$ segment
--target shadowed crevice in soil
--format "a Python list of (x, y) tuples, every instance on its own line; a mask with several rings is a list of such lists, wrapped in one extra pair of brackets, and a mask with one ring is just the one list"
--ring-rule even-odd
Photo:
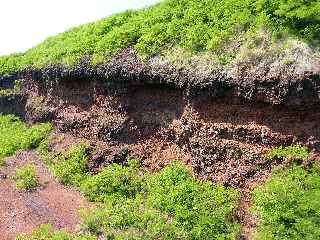
[[(30, 233), (38, 226), (42, 224), (51, 224), (56, 229), (65, 229), (69, 231), (75, 231), (78, 223), (78, 210), (83, 207), (90, 207), (88, 203), (80, 193), (73, 189), (63, 186), (56, 181), (50, 172), (43, 164), (37, 155), (34, 151), (18, 151), (15, 156), (11, 157), (6, 160), (6, 166), (0, 170), (2, 178), (0, 178), (0, 226), (0, 240), (9, 240), (14, 239), (17, 234), (22, 233)], [(15, 184), (10, 178), (17, 167), (30, 163), (36, 165), (37, 173), (37, 178), (42, 186), (38, 187), (35, 191), (19, 191), (15, 189)]]

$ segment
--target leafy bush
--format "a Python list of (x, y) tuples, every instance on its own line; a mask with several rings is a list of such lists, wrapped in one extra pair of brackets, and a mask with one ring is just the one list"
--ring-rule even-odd
[(36, 175), (36, 169), (34, 165), (28, 164), (29, 165), (25, 165), (16, 169), (15, 173), (12, 177), (12, 178), (16, 183), (16, 188), (20, 190), (31, 190), (37, 188), (39, 184)]
[(72, 65), (84, 56), (92, 56), (94, 63), (102, 61), (124, 47), (131, 45), (143, 56), (150, 56), (159, 52), (164, 48), (178, 47), (195, 52), (210, 51), (219, 51), (230, 41), (241, 42), (243, 38), (260, 35), (257, 29), (265, 25), (275, 36), (283, 34), (294, 36), (307, 40), (319, 40), (320, 32), (319, 14), (320, 10), (320, 4), (318, 0), (301, 1), (289, 0), (223, 0), (219, 1), (205, 0), (164, 0), (154, 6), (135, 11), (129, 11), (106, 18), (96, 22), (73, 28), (57, 36), (48, 38), (44, 42), (22, 54), (14, 54), (0, 58), (0, 75), (10, 73), (31, 66), (41, 67), (48, 64), (61, 63)]
[(276, 158), (280, 159), (281, 158), (285, 158), (289, 157), (298, 160), (302, 160), (306, 158), (307, 157), (309, 153), (307, 148), (301, 145), (293, 145), (285, 147), (281, 146), (274, 148), (267, 153), (266, 155), (266, 159), (270, 160), (274, 160)]
[(81, 189), (84, 194), (88, 197), (90, 201), (101, 202), (107, 202), (111, 198), (117, 199), (126, 198), (133, 198), (136, 194), (141, 192), (142, 188), (142, 176), (140, 176), (137, 167), (137, 162), (133, 160), (128, 161), (128, 166), (122, 166), (118, 164), (113, 164), (103, 169), (100, 173), (96, 175), (86, 179), (81, 185)]
[(55, 176), (57, 177), (59, 181), (66, 185), (80, 186), (81, 182), (88, 176), (88, 173), (86, 165), (87, 153), (88, 146), (85, 144), (79, 144), (69, 150), (68, 152), (59, 154), (52, 159), (52, 163), (51, 167)]
[[(235, 190), (205, 181), (201, 182), (192, 177), (181, 163), (174, 162), (158, 173), (150, 174), (146, 173), (138, 175), (132, 164), (127, 167), (122, 167), (114, 165), (108, 166), (101, 176), (88, 179), (89, 183), (84, 183), (85, 190), (91, 199), (101, 201), (109, 200), (105, 206), (84, 213), (83, 225), (88, 230), (94, 233), (103, 232), (109, 239), (233, 239), (240, 228), (237, 223), (230, 218), (236, 204), (237, 194)], [(93, 193), (89, 190), (93, 188)]]
[(65, 231), (54, 231), (51, 225), (45, 224), (44, 224), (35, 229), (31, 235), (20, 235), (15, 239), (18, 240), (96, 240), (96, 237), (95, 237), (88, 235), (74, 235), (70, 234)]
[(256, 238), (260, 240), (266, 239), (288, 239), (292, 240), (297, 239), (319, 239), (320, 237), (320, 176), (320, 166), (314, 165), (310, 170), (306, 170), (299, 166), (295, 165), (286, 170), (279, 169), (274, 172), (271, 178), (267, 181), (265, 185), (257, 188), (253, 193), (254, 201), (254, 211), (259, 218)]
[(184, 166), (178, 162), (174, 162), (157, 173), (146, 173), (141, 170), (137, 161), (131, 160), (124, 166), (117, 164), (112, 164), (106, 167), (99, 173), (95, 175), (90, 174), (85, 170), (86, 152), (86, 145), (80, 145), (73, 148), (69, 152), (51, 160), (52, 168), (59, 180), (66, 184), (80, 186), (80, 189), (89, 200), (102, 204), (100, 208), (83, 210), (83, 225), (85, 229), (95, 234), (103, 232), (108, 239), (233, 239), (240, 228), (238, 224), (230, 218), (235, 207), (238, 196), (235, 190), (205, 181), (201, 182), (192, 177)]
[(187, 239), (187, 234), (183, 229), (176, 226), (171, 217), (167, 214), (149, 206), (145, 205), (142, 198), (138, 198), (134, 199), (125, 199), (117, 202), (115, 198), (113, 204), (108, 204), (108, 206), (94, 209), (83, 213), (83, 225), (85, 229), (95, 234), (104, 233), (107, 239), (183, 239)]
[(21, 149), (25, 149), (36, 148), (43, 139), (47, 137), (48, 134), (51, 130), (51, 124), (38, 124), (31, 127), (27, 127), (25, 123), (22, 122), (19, 118), (12, 115), (0, 115), (0, 165), (4, 163), (4, 158), (11, 155), (15, 153), (16, 150)]

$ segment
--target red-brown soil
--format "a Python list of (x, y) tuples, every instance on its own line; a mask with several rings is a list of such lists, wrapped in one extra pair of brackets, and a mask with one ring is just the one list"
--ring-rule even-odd
[(118, 84), (113, 85), (100, 81), (80, 81), (74, 80), (62, 81), (54, 85), (46, 85), (43, 80), (38, 82), (31, 80), (23, 91), (27, 99), (26, 109), (26, 120), (30, 123), (42, 121), (51, 121), (60, 132), (66, 133), (67, 138), (61, 143), (51, 146), (53, 150), (63, 149), (65, 141), (74, 142), (71, 136), (76, 139), (86, 139), (91, 145), (88, 167), (94, 173), (98, 172), (106, 165), (113, 162), (122, 163), (132, 156), (139, 158), (144, 166), (150, 170), (158, 170), (172, 160), (183, 160), (198, 178), (221, 182), (222, 184), (237, 187), (242, 193), (237, 214), (242, 224), (243, 238), (247, 238), (255, 223), (249, 211), (250, 201), (250, 189), (267, 176), (275, 166), (284, 164), (283, 160), (269, 161), (265, 159), (264, 154), (272, 148), (280, 145), (303, 144), (316, 153), (320, 153), (320, 127), (319, 123), (320, 113), (319, 108), (290, 108), (285, 105), (271, 105), (263, 101), (248, 101), (241, 97), (236, 98), (226, 95), (219, 97), (214, 88), (191, 93), (173, 86), (163, 85), (122, 86), (119, 78)]
[[(83, 207), (90, 207), (85, 199), (78, 191), (61, 185), (52, 175), (34, 151), (18, 151), (15, 156), (11, 157), (6, 160), (7, 165), (0, 170), (0, 240), (7, 240), (14, 239), (17, 234), (22, 233), (29, 233), (38, 226), (42, 224), (50, 224), (56, 229), (65, 229), (72, 232), (76, 230), (79, 219), (78, 216), (78, 210)], [(14, 181), (10, 179), (16, 168), (27, 163), (35, 164), (37, 171), (37, 177), (41, 185), (40, 187), (33, 191), (16, 190)]]

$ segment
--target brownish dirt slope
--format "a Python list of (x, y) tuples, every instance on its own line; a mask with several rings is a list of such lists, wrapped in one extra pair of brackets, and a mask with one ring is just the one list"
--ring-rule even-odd
[[(280, 145), (303, 144), (316, 155), (320, 152), (320, 140), (319, 79), (318, 75), (306, 76), (291, 79), (290, 74), (280, 79), (266, 76), (259, 78), (254, 75), (234, 83), (222, 78), (203, 82), (194, 74), (192, 80), (201, 82), (186, 87), (188, 82), (183, 70), (176, 72), (155, 72), (151, 69), (145, 70), (136, 59), (131, 59), (129, 68), (111, 61), (113, 71), (109, 71), (104, 80), (78, 66), (75, 70), (74, 80), (72, 74), (55, 67), (44, 69), (42, 73), (33, 72), (28, 75), (21, 91), (22, 101), (16, 102), (19, 106), (23, 105), (21, 113), (29, 123), (51, 121), (59, 132), (70, 134), (75, 139), (85, 139), (92, 145), (88, 165), (91, 172), (97, 172), (110, 162), (123, 163), (131, 156), (141, 159), (144, 166), (151, 170), (158, 170), (175, 158), (186, 163), (198, 178), (207, 179), (236, 187), (243, 193), (237, 214), (243, 225), (243, 235), (248, 236), (255, 223), (248, 211), (250, 203), (249, 189), (268, 175), (274, 166), (283, 164), (282, 160), (268, 161), (263, 156), (270, 149)], [(171, 80), (176, 80), (174, 85)], [(117, 61), (123, 61), (121, 57)]]
[[(29, 233), (40, 224), (51, 224), (56, 229), (66, 229), (69, 231), (75, 231), (78, 223), (78, 209), (84, 207), (89, 207), (89, 205), (81, 194), (75, 190), (63, 186), (57, 182), (49, 171), (42, 163), (36, 153), (32, 151), (18, 151), (15, 156), (8, 158), (6, 167), (2, 168), (0, 172), (0, 240), (13, 240), (18, 233)], [(36, 165), (37, 171), (37, 176), (42, 186), (34, 191), (16, 191), (14, 182), (10, 179), (16, 168), (27, 163), (31, 163)]]
[(91, 160), (88, 164), (93, 171), (99, 171), (99, 168), (108, 163), (125, 161), (128, 156), (134, 156), (142, 159), (145, 166), (153, 170), (158, 169), (173, 159), (181, 159), (190, 166), (198, 177), (222, 182), (223, 184), (241, 187), (253, 179), (259, 179), (261, 173), (269, 172), (273, 166), (282, 163), (266, 161), (263, 156), (270, 148), (281, 145), (304, 144), (311, 150), (320, 151), (320, 126), (318, 121), (320, 114), (319, 108), (309, 109), (296, 109), (256, 102), (248, 102), (242, 99), (230, 98), (214, 98), (204, 94), (192, 97), (188, 96), (181, 90), (165, 85), (160, 86), (118, 87), (114, 88), (106, 86), (104, 82), (68, 81), (51, 87), (38, 82), (30, 83), (24, 91), (28, 99), (26, 107), (26, 120), (30, 122), (45, 121), (52, 121), (61, 132), (68, 132), (75, 136), (87, 139), (91, 142), (93, 147)]

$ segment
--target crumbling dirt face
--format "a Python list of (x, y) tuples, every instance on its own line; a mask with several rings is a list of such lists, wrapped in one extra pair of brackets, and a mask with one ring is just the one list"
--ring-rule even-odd
[[(258, 184), (266, 180), (274, 166), (288, 163), (279, 161), (267, 161), (263, 156), (269, 149), (280, 145), (303, 144), (313, 151), (309, 156), (319, 156), (320, 148), (320, 128), (319, 123), (320, 111), (316, 105), (312, 110), (290, 109), (284, 106), (275, 106), (260, 102), (248, 102), (241, 98), (227, 97), (221, 97), (207, 89), (207, 94), (184, 91), (167, 85), (135, 85), (129, 86), (121, 83), (112, 85), (99, 81), (86, 81), (70, 80), (48, 86), (40, 82), (29, 82), (29, 86), (24, 91), (28, 99), (26, 110), (26, 120), (30, 122), (45, 121), (52, 120), (58, 133), (65, 133), (65, 139), (56, 141), (52, 141), (50, 147), (52, 151), (66, 150), (73, 142), (88, 141), (91, 145), (87, 165), (92, 173), (98, 173), (105, 166), (111, 163), (125, 164), (128, 158), (132, 157), (141, 159), (142, 165), (152, 171), (157, 171), (173, 160), (182, 160), (199, 179), (207, 179), (236, 187), (240, 191), (241, 195), (235, 216), (242, 223), (242, 230), (239, 239), (250, 239), (250, 233), (255, 226), (255, 219), (250, 213), (250, 190)], [(53, 223), (57, 221), (54, 214), (48, 215)], [(67, 216), (62, 219), (74, 219)], [(69, 226), (72, 230), (72, 220)]]
[(190, 138), (190, 147), (193, 157), (193, 161), (194, 168), (199, 175), (207, 177), (213, 180), (217, 180), (227, 185), (242, 186), (247, 181), (253, 178), (258, 177), (260, 172), (268, 170), (275, 164), (279, 164), (279, 162), (272, 162), (265, 160), (263, 156), (270, 148), (281, 145), (289, 145), (295, 143), (305, 144), (311, 149), (319, 151), (320, 126), (317, 120), (320, 116), (319, 112), (301, 111), (296, 111), (278, 107), (278, 108), (262, 104), (235, 103), (219, 100), (211, 100), (194, 104), (191, 108), (194, 113), (197, 117), (198, 126)]
[[(123, 163), (130, 156), (138, 157), (147, 168), (155, 171), (174, 159), (180, 159), (190, 166), (198, 177), (221, 182), (226, 185), (241, 187), (245, 186), (247, 182), (260, 177), (261, 173), (269, 172), (273, 166), (282, 163), (266, 161), (263, 155), (271, 148), (275, 146), (301, 143), (316, 151), (320, 151), (320, 127), (318, 122), (320, 111), (297, 110), (260, 103), (250, 103), (240, 99), (222, 98), (213, 98), (210, 94), (190, 97), (180, 90), (167, 85), (121, 86), (108, 86), (105, 82), (93, 81), (68, 81), (49, 88), (36, 86), (30, 90), (32, 97), (41, 96), (44, 100), (42, 108), (48, 113), (59, 130), (90, 141), (93, 147), (88, 165), (93, 172), (97, 172), (106, 164), (113, 162)], [(30, 110), (27, 116), (34, 116)]]
[[(85, 207), (90, 207), (83, 196), (75, 190), (63, 186), (57, 182), (49, 171), (43, 164), (35, 152), (31, 151), (18, 151), (16, 155), (7, 159), (7, 165), (0, 172), (0, 240), (9, 240), (14, 239), (20, 233), (24, 233), (29, 234), (38, 226), (42, 224), (51, 224), (56, 229), (65, 229), (69, 231), (75, 231), (78, 223), (78, 209)], [(31, 163), (36, 165), (38, 180), (43, 185), (33, 191), (16, 191), (14, 182), (10, 179), (16, 168), (27, 163)]]

